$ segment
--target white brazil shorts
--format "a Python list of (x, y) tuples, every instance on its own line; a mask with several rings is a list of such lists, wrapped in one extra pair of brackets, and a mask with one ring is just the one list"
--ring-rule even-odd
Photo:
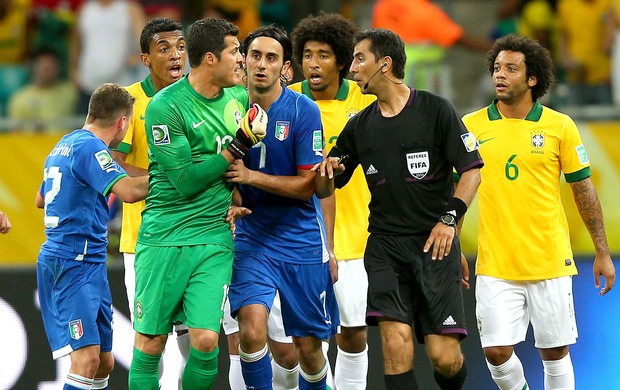
[(335, 294), (339, 309), (341, 327), (357, 327), (366, 326), (367, 293), (368, 287), (368, 278), (364, 267), (364, 263), (363, 259), (338, 261), (338, 280), (334, 285)]
[(576, 343), (578, 335), (574, 309), (572, 286), (572, 277), (568, 276), (537, 281), (511, 281), (478, 274), (476, 281), (476, 308), (477, 324), (480, 336), (482, 347), (503, 346), (510, 346), (515, 345), (525, 340), (528, 326), (531, 321), (536, 348), (552, 348), (564, 346)]

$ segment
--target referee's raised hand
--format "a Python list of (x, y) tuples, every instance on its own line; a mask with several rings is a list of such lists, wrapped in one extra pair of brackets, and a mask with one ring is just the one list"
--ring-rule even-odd
[(335, 189), (333, 180), (335, 176), (341, 174), (345, 171), (345, 167), (343, 163), (343, 157), (328, 157), (320, 163), (315, 164), (311, 170), (317, 173), (315, 181), (315, 194), (321, 199), (332, 195)]

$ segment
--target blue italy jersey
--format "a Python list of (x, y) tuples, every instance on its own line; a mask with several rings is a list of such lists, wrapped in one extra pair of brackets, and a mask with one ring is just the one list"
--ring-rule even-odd
[[(253, 210), (251, 214), (237, 221), (235, 244), (235, 249), (241, 251), (258, 252), (270, 257), (293, 263), (319, 263), (327, 260), (323, 222), (319, 200), (314, 194), (311, 199), (304, 201), (276, 195), (249, 185), (240, 185), (240, 190), (243, 200), (243, 206)], [(253, 147), (243, 160), (247, 167), (270, 175), (285, 176), (297, 176), (297, 169), (310, 169), (315, 164), (323, 160), (322, 145), (323, 135), (319, 109), (314, 102), (305, 96), (285, 88), (279, 98), (272, 104), (267, 112), (269, 118), (266, 137), (258, 144)]]
[(127, 173), (111, 158), (107, 145), (88, 130), (81, 129), (64, 136), (50, 153), (45, 161), (44, 179), (39, 192), (45, 199), (44, 218), (47, 239), (41, 249), (41, 254), (92, 262), (105, 262), (107, 247), (107, 225), (109, 221), (109, 212), (106, 198), (112, 186)]

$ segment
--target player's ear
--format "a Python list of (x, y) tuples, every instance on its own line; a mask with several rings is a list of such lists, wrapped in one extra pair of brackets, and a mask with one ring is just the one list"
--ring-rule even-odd
[(291, 67), (291, 63), (290, 61), (286, 61), (283, 66), (281, 72), (281, 76), (283, 77), (288, 81), (290, 81), (292, 78)]
[(533, 75), (531, 76), (529, 76), (527, 81), (528, 85), (530, 88), (534, 87), (537, 83), (537, 77)]
[(141, 53), (140, 57), (141, 61), (146, 67), (150, 69), (150, 55), (146, 53)]

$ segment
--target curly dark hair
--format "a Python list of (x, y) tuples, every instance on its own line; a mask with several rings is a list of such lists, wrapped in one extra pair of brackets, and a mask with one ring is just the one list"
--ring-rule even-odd
[(523, 53), (525, 58), (526, 72), (526, 77), (534, 76), (537, 80), (536, 85), (531, 89), (532, 97), (534, 101), (545, 95), (548, 89), (555, 81), (553, 62), (549, 51), (538, 43), (537, 41), (530, 38), (511, 34), (496, 40), (492, 48), (487, 54), (486, 60), (488, 69), (492, 75), (494, 72), (495, 60), (500, 52), (505, 50)]
[(163, 18), (155, 18), (151, 20), (146, 24), (141, 33), (140, 40), (141, 53), (150, 54), (150, 44), (152, 39), (154, 35), (159, 33), (166, 32), (183, 31), (183, 27), (182, 24), (174, 20), (161, 17)]
[(304, 46), (309, 41), (315, 41), (328, 44), (334, 52), (338, 66), (343, 66), (339, 73), (341, 79), (345, 79), (349, 72), (349, 66), (353, 60), (354, 38), (358, 30), (354, 24), (339, 14), (335, 13), (327, 13), (321, 12), (316, 16), (310, 15), (300, 21), (292, 32), (291, 36), (293, 43), (293, 51), (294, 57), (297, 63), (302, 66)]

